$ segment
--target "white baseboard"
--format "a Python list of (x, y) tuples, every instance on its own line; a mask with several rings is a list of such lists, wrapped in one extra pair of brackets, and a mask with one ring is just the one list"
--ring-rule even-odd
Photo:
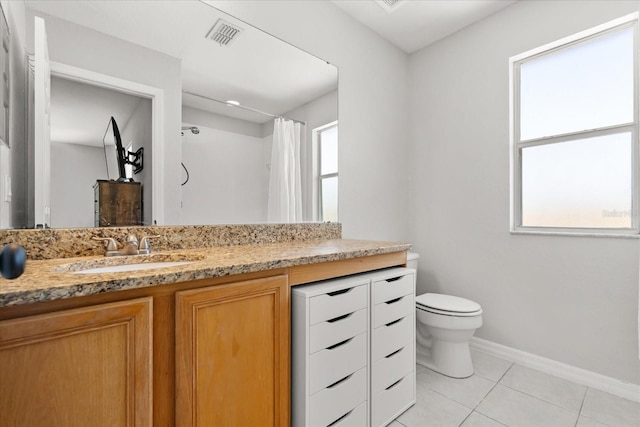
[(640, 385), (630, 383), (583, 369), (506, 346), (475, 337), (470, 340), (470, 347), (476, 350), (543, 372), (621, 397), (627, 399), (640, 403)]

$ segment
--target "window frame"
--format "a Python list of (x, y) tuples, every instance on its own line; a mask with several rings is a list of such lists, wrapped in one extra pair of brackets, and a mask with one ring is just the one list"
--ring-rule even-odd
[[(640, 53), (640, 12), (630, 14), (509, 58), (509, 76), (510, 168), (510, 233), (515, 234), (535, 234), (631, 237), (640, 237), (640, 144), (639, 140), (640, 126), (640, 64)], [(633, 122), (524, 140), (520, 140), (520, 65), (530, 61), (625, 28), (633, 28), (634, 57), (633, 61), (634, 73)], [(631, 132), (632, 143), (631, 164), (632, 170), (631, 203), (631, 228), (546, 227), (522, 225), (522, 149), (529, 147), (547, 145), (621, 133)]]
[[(313, 129), (313, 135), (314, 155), (315, 159), (313, 168), (314, 172), (314, 199), (315, 205), (313, 211), (318, 221), (324, 222), (322, 192), (322, 185), (324, 179), (335, 177), (339, 179), (339, 163), (338, 166), (338, 172), (323, 175), (320, 171), (322, 170), (321, 165), (322, 154), (321, 133), (338, 126), (338, 121), (336, 120)], [(336, 208), (338, 219), (339, 217), (339, 199)]]

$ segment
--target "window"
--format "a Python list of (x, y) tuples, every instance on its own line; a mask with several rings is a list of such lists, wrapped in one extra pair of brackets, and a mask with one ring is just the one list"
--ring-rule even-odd
[(314, 129), (314, 135), (317, 164), (317, 185), (317, 213), (319, 221), (323, 221), (338, 222), (338, 126), (337, 122), (332, 122), (324, 126)]
[(638, 85), (638, 12), (579, 34), (510, 58), (511, 84), (511, 230), (517, 232), (537, 232), (624, 235), (639, 235), (640, 177)]

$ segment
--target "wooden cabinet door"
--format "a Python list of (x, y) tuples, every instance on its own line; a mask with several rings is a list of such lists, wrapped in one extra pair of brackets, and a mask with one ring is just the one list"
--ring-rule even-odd
[(151, 426), (152, 346), (152, 298), (141, 299), (105, 304), (22, 318), (0, 321), (0, 426)]
[(249, 426), (289, 426), (289, 291), (286, 275), (267, 278), (180, 292), (176, 293), (176, 420), (178, 426), (224, 427)]

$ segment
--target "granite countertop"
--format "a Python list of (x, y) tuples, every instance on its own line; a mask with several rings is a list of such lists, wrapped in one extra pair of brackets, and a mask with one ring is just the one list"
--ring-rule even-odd
[[(173, 250), (129, 257), (111, 257), (91, 256), (42, 260), (29, 260), (24, 274), (16, 280), (0, 279), (0, 307), (11, 306), (90, 295), (112, 291), (123, 290), (245, 273), (375, 255), (409, 250), (412, 245), (405, 243), (339, 239), (327, 240), (312, 240), (246, 245), (209, 247), (200, 249)], [(125, 263), (135, 264), (144, 262), (189, 261), (189, 264), (155, 269), (131, 271), (88, 274), (73, 274), (74, 269)]]

